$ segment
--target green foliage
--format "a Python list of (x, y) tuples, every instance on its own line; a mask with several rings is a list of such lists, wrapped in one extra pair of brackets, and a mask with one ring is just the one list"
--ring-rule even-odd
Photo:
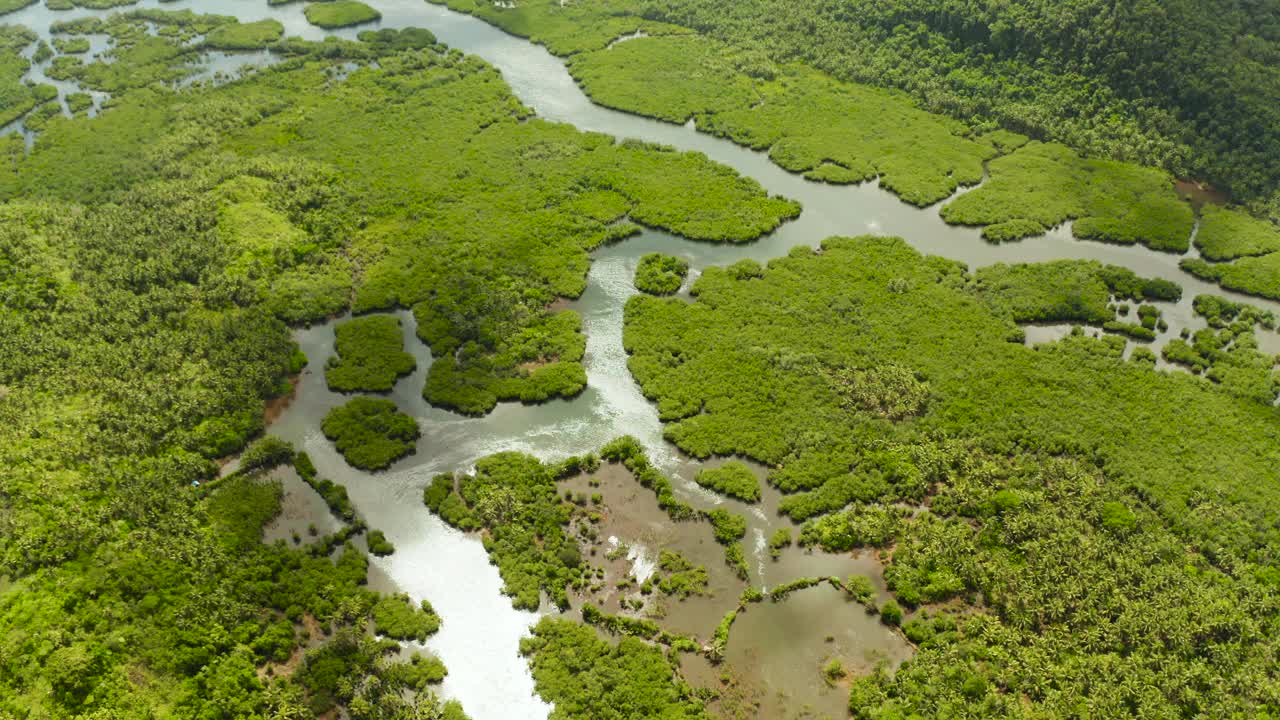
[(864, 575), (851, 575), (845, 581), (843, 586), (849, 598), (861, 604), (874, 611), (876, 593), (872, 580)]
[(389, 392), (398, 378), (413, 371), (416, 366), (413, 356), (403, 350), (403, 332), (398, 318), (385, 314), (351, 319), (335, 326), (337, 355), (329, 360), (325, 372), (326, 382), (331, 390), (346, 392), (362, 391), (375, 392)]
[(1252, 324), (1257, 324), (1267, 329), (1276, 329), (1278, 320), (1272, 311), (1265, 311), (1250, 305), (1232, 302), (1218, 296), (1210, 295), (1199, 295), (1194, 298), (1193, 305), (1194, 312), (1205, 319), (1212, 328), (1223, 328), (1237, 320)]
[(1201, 210), (1200, 225), (1194, 242), (1204, 258), (1211, 261), (1223, 261), (1280, 251), (1280, 229), (1273, 223), (1255, 218), (1238, 209), (1230, 209), (1213, 205), (1206, 205)]
[(746, 521), (744, 517), (721, 508), (716, 508), (703, 514), (709, 520), (713, 527), (716, 540), (722, 544), (728, 545), (743, 538), (746, 532)]
[(424, 601), (416, 609), (406, 594), (380, 597), (371, 610), (377, 633), (394, 639), (424, 641), (439, 629), (441, 621), (428, 602)]
[(316, 469), (306, 452), (298, 452), (294, 458), (294, 466), (300, 477), (320, 495), (333, 515), (344, 522), (353, 523), (357, 520), (354, 507), (349, 498), (345, 486), (333, 482), (327, 479), (318, 478)]
[(290, 443), (272, 435), (267, 435), (251, 443), (243, 452), (240, 457), (239, 469), (244, 472), (270, 469), (280, 465), (291, 464), (294, 460), (294, 448)]
[(222, 50), (254, 50), (264, 48), (283, 37), (284, 27), (278, 20), (267, 19), (255, 22), (227, 24), (216, 27), (205, 37), (205, 42), (209, 47)]
[(346, 461), (355, 467), (367, 470), (379, 470), (387, 468), (396, 460), (413, 452), (420, 433), (416, 420), (398, 410), (394, 402), (384, 399), (359, 396), (329, 411), (321, 423), (321, 428), (328, 439), (333, 440)]
[(1152, 341), (1156, 338), (1156, 333), (1145, 325), (1120, 322), (1116, 321), (1109, 321), (1102, 324), (1105, 331), (1119, 333), (1137, 341), (1148, 342)]
[(53, 40), (53, 46), (59, 53), (66, 54), (79, 54), (88, 52), (90, 48), (90, 42), (88, 38), (82, 37), (65, 38), (56, 36)]
[(306, 19), (312, 24), (327, 29), (335, 29), (374, 21), (381, 18), (381, 13), (368, 5), (357, 0), (333, 0), (308, 4), (304, 11)]
[(39, 0), (3, 0), (0, 4), (0, 14), (5, 14), (14, 12), (37, 2)]
[(1044, 234), (1047, 230), (1046, 226), (1034, 219), (1017, 218), (990, 224), (983, 227), (981, 234), (984, 239), (997, 244), (1007, 242), (1015, 241)]
[(346, 707), (352, 720), (378, 720), (382, 718), (424, 717), (445, 720), (467, 720), (456, 700), (442, 703), (429, 691), (409, 695), (406, 691), (422, 691), (426, 684), (443, 675), (443, 669), (435, 658), (425, 659), (416, 654), (408, 663), (390, 662), (385, 657), (397, 650), (396, 642), (380, 641), (344, 630), (332, 640), (319, 648), (308, 652), (295, 677), (298, 683), (307, 690), (308, 701), (305, 707), (289, 704), (288, 711), (298, 717), (330, 713), (339, 704)]
[(567, 586), (582, 577), (583, 566), (577, 542), (566, 532), (571, 513), (559, 496), (552, 468), (527, 455), (510, 452), (488, 456), (477, 462), (475, 474), (460, 478), (454, 491), (454, 477), (446, 475), (437, 476), (424, 493), (424, 501), (448, 523), (463, 530), (483, 529), (485, 547), (504, 580), (504, 592), (511, 596), (513, 606), (520, 609), (537, 610), (543, 591), (562, 609), (568, 606)]
[(792, 537), (790, 529), (786, 527), (780, 527), (771, 534), (768, 539), (768, 546), (772, 557), (776, 559), (781, 556), (781, 551), (792, 544)]
[(732, 626), (741, 608), (735, 607), (726, 613), (716, 627), (708, 652), (709, 658), (714, 662), (719, 662), (723, 659)]
[(897, 420), (920, 414), (928, 403), (930, 385), (908, 368), (895, 365), (886, 365), (864, 369), (839, 367), (828, 370), (827, 375), (833, 387), (842, 399), (842, 405), (848, 409)]
[(218, 532), (224, 543), (233, 548), (249, 548), (261, 542), (262, 527), (278, 514), (283, 491), (279, 482), (261, 482), (247, 475), (235, 475), (220, 483), (210, 497), (207, 508), (212, 527)]
[(899, 605), (893, 600), (890, 600), (880, 607), (879, 615), (882, 622), (887, 625), (893, 626), (897, 626), (901, 624), (903, 617), (903, 612)]
[[(626, 14), (627, 6), (614, 3), (593, 3), (589, 5), (552, 2), (523, 2), (511, 5), (497, 5), (479, 0), (434, 0), (455, 10), (476, 15), (510, 33), (547, 46), (553, 53), (564, 56), (586, 51), (604, 49), (617, 39), (637, 33), (655, 36), (676, 33), (687, 33), (686, 29), (647, 20), (637, 16)], [(600, 13), (601, 8), (607, 8), (608, 12)]]
[(656, 584), (658, 588), (663, 594), (683, 599), (693, 595), (704, 595), (708, 593), (708, 576), (706, 568), (701, 565), (695, 565), (686, 557), (677, 551), (664, 549), (660, 552), (658, 567), (661, 572)]
[(760, 495), (760, 484), (747, 465), (739, 461), (730, 461), (716, 468), (701, 468), (694, 479), (698, 484), (725, 495), (750, 503), (758, 502)]
[(589, 603), (583, 605), (582, 610), (583, 622), (602, 628), (611, 635), (636, 637), (648, 640), (654, 640), (661, 631), (658, 625), (651, 620), (627, 617), (618, 615), (611, 615), (604, 613)]
[[(593, 2), (598, 16), (630, 13), (691, 28), (778, 61), (801, 61), (846, 80), (904, 89), (925, 106), (988, 128), (997, 125), (1062, 142), (1092, 154), (1165, 166), (1178, 175), (1204, 178), (1245, 198), (1268, 197), (1280, 183), (1273, 161), (1280, 139), (1275, 108), (1280, 106), (1280, 75), (1264, 59), (1275, 49), (1276, 37), (1265, 30), (1275, 22), (1271, 8), (1233, 3), (1208, 14), (1202, 4), (1181, 0), (1110, 13), (1110, 5), (1092, 0), (946, 3), (903, 1), (834, 5), (817, 0), (675, 1), (637, 6)], [(1001, 130), (982, 138), (1005, 151), (1019, 145), (1017, 135)], [(1182, 49), (1175, 57), (1161, 51), (1169, 46)], [(1215, 115), (1202, 112), (1206, 106), (1224, 109)]]
[(80, 115), (84, 113), (93, 106), (93, 99), (89, 94), (76, 92), (77, 93), (69, 93), (65, 98), (68, 108), (73, 115)]
[(554, 720), (639, 720), (644, 717), (677, 720), (707, 717), (702, 704), (676, 673), (676, 668), (660, 649), (634, 637), (623, 637), (616, 645), (600, 638), (592, 628), (567, 620), (545, 617), (532, 629), (532, 636), (521, 640), (521, 652), (528, 657), (537, 693), (555, 706), (550, 716)]
[(638, 38), (605, 50), (575, 54), (568, 61), (570, 71), (596, 103), (681, 124), (693, 116), (700, 129), (758, 150), (769, 150), (770, 158), (786, 169), (826, 182), (848, 183), (880, 178), (881, 184), (912, 204), (924, 206), (947, 197), (961, 184), (974, 184), (982, 178), (982, 161), (996, 154), (992, 147), (960, 137), (960, 126), (915, 108), (910, 101), (894, 93), (840, 82), (797, 65), (758, 64), (759, 56), (692, 35)]
[[(725, 563), (734, 570), (736, 576), (741, 580), (746, 581), (749, 577), (749, 568), (746, 562), (745, 554), (741, 542), (730, 542), (720, 541), (726, 545), (724, 549)], [(720, 535), (720, 531), (717, 527), (717, 538), (719, 541)]]
[(1200, 259), (1187, 258), (1180, 262), (1181, 269), (1206, 281), (1219, 283), (1224, 288), (1275, 300), (1280, 300), (1280, 251), (1263, 255), (1243, 257), (1234, 261), (1222, 263), (1210, 263)]
[[(1016, 229), (1048, 228), (1073, 219), (1073, 234), (1078, 238), (1125, 244), (1142, 243), (1155, 250), (1182, 252), (1187, 249), (1194, 218), (1190, 206), (1177, 197), (1165, 172), (1109, 160), (1084, 159), (1062, 145), (1032, 142), (1009, 155), (992, 160), (989, 165), (990, 179), (974, 191), (961, 195), (942, 208), (942, 216), (947, 222), (968, 225), (996, 225), (993, 240), (1012, 240)], [(1020, 220), (1018, 227), (1008, 224)]]
[(428, 685), (441, 683), (448, 674), (443, 662), (434, 656), (425, 656), (415, 652), (408, 662), (393, 664), (386, 668), (385, 676), (393, 682), (420, 691), (426, 689)]
[(386, 539), (384, 533), (379, 530), (369, 530), (367, 536), (367, 542), (370, 553), (377, 556), (385, 556), (393, 554), (395, 550), (394, 545)]
[(827, 580), (825, 577), (808, 577), (806, 578), (801, 578), (780, 584), (771, 589), (769, 593), (769, 597), (772, 602), (778, 602), (783, 600), (793, 592), (818, 585)]
[(600, 451), (600, 458), (610, 462), (620, 462), (631, 472), (642, 486), (651, 489), (657, 497), (659, 506), (674, 520), (680, 521), (693, 519), (699, 516), (696, 510), (676, 497), (669, 479), (651, 465), (638, 440), (631, 436), (622, 436), (606, 444)]
[(655, 295), (670, 295), (679, 290), (688, 272), (688, 262), (681, 258), (657, 253), (650, 253), (641, 258), (635, 274), (635, 285), (639, 290)]
[(6, 125), (23, 116), (38, 104), (33, 89), (22, 81), (31, 63), (21, 54), (23, 50), (37, 40), (37, 35), (23, 25), (0, 25), (0, 123)]
[[(770, 479), (784, 489), (814, 489), (786, 502), (801, 518), (840, 509), (850, 502), (873, 503), (893, 498), (919, 498), (942, 471), (933, 457), (914, 447), (883, 450), (867, 463), (868, 450), (918, 429), (943, 431), (1006, 453), (1020, 447), (1096, 458), (1118, 482), (1133, 483), (1175, 526), (1210, 537), (1218, 547), (1271, 553), (1280, 536), (1267, 528), (1280, 509), (1266, 488), (1277, 466), (1271, 359), (1245, 345), (1217, 386), (1183, 374), (1156, 373), (1122, 360), (1122, 346), (1077, 335), (1034, 349), (1008, 342), (1013, 318), (993, 313), (967, 286), (942, 281), (955, 271), (925, 259), (898, 239), (868, 238), (826, 240), (821, 254), (799, 253), (772, 261), (763, 278), (742, 281), (711, 267), (700, 277), (698, 299), (690, 304), (637, 296), (627, 302), (624, 338), (630, 369), (667, 424), (664, 435), (694, 457), (739, 454), (779, 468)], [(827, 377), (825, 366), (873, 356), (879, 364), (897, 364), (928, 378), (931, 398), (924, 413), (905, 424), (848, 411)], [(825, 517), (802, 530), (801, 541), (846, 549), (850, 543), (880, 545), (892, 539), (898, 510), (885, 507)], [(1242, 519), (1228, 524), (1196, 511), (1205, 492)], [(905, 279), (909, 292), (890, 290), (891, 279)]]

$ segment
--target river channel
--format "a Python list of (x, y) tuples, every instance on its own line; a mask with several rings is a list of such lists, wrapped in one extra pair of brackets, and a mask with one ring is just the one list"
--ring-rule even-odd
[[(940, 219), (937, 206), (918, 210), (873, 184), (833, 186), (806, 180), (774, 165), (767, 156), (682, 126), (667, 124), (594, 106), (569, 75), (563, 63), (541, 47), (509, 35), (477, 19), (421, 0), (366, 0), (384, 14), (380, 22), (333, 33), (349, 37), (371, 27), (426, 27), (446, 44), (484, 59), (498, 68), (519, 98), (544, 118), (624, 138), (637, 138), (700, 152), (757, 180), (770, 192), (803, 202), (802, 216), (756, 242), (732, 247), (693, 242), (652, 230), (595, 252), (585, 293), (567, 305), (581, 314), (587, 339), (588, 389), (575, 399), (534, 406), (506, 403), (483, 418), (468, 418), (427, 405), (420, 394), (431, 359), (429, 350), (415, 338), (412, 314), (400, 311), (408, 349), (417, 357), (417, 371), (398, 382), (390, 397), (421, 424), (422, 436), (415, 453), (383, 473), (367, 474), (349, 467), (318, 430), (321, 417), (347, 398), (328, 391), (323, 378), (324, 363), (333, 352), (332, 322), (299, 330), (295, 336), (311, 362), (297, 384), (294, 398), (268, 429), (309, 452), (322, 476), (346, 485), (353, 501), (370, 526), (383, 530), (397, 548), (393, 556), (372, 559), (383, 585), (432, 602), (445, 624), (427, 644), (450, 668), (442, 693), (459, 699), (475, 720), (545, 719), (550, 708), (534, 694), (532, 677), (518, 651), (519, 640), (540, 614), (514, 610), (500, 591), (502, 582), (478, 540), (448, 527), (422, 505), (421, 491), (435, 473), (470, 468), (478, 458), (497, 451), (520, 450), (548, 460), (593, 450), (620, 434), (633, 434), (646, 446), (655, 465), (674, 476), (678, 494), (701, 508), (722, 502), (691, 482), (697, 466), (664, 442), (656, 410), (645, 400), (628, 372), (621, 340), (623, 305), (633, 292), (632, 277), (640, 255), (657, 250), (687, 258), (694, 276), (703, 268), (749, 257), (765, 261), (801, 244), (814, 245), (829, 235), (898, 234), (921, 251), (952, 258), (976, 267), (997, 262), (1030, 262), (1066, 258), (1093, 259), (1179, 282), (1185, 288), (1182, 302), (1160, 304), (1170, 328), (1155, 344), (1156, 349), (1182, 329), (1204, 327), (1190, 308), (1195, 294), (1215, 293), (1279, 311), (1280, 306), (1228, 293), (1179, 271), (1179, 256), (1130, 247), (1076, 241), (1063, 226), (1041, 237), (999, 246), (982, 241), (977, 229), (948, 226)], [(863, 611), (827, 587), (804, 590), (786, 603), (749, 610), (735, 629), (728, 660), (743, 672), (791, 680), (785, 668), (805, 666), (807, 681), (792, 689), (802, 697), (819, 678), (817, 670), (797, 661), (828, 633), (850, 667), (875, 656), (897, 662), (910, 653), (904, 639), (856, 614)], [(778, 562), (768, 558), (761, 539), (785, 521), (775, 516), (776, 492), (759, 507), (728, 506), (750, 518), (746, 544), (753, 586), (767, 586), (805, 575), (872, 574), (875, 563), (865, 556), (821, 556), (790, 548)], [(318, 40), (327, 33), (305, 22), (302, 3), (271, 7), (263, 0), (146, 0), (137, 6), (235, 15), (243, 21), (278, 18), (290, 34)], [(47, 39), (50, 23), (102, 12), (80, 9), (53, 13), (41, 3), (3, 17), (2, 22), (26, 25)], [(229, 72), (242, 63), (262, 63), (264, 54), (212, 56), (210, 68)], [(690, 611), (707, 637), (730, 598), (705, 611)], [(844, 699), (835, 691), (816, 710), (837, 713)], [(654, 523), (657, 512), (646, 505), (634, 513), (633, 523)], [(1280, 351), (1271, 335), (1260, 339), (1271, 352)], [(768, 645), (785, 646), (774, 657), (762, 649)], [(719, 555), (696, 559), (711, 568)], [(303, 494), (305, 486), (293, 484), (289, 495)], [(36, 67), (30, 77), (43, 80), (42, 68)], [(637, 496), (636, 503), (652, 502), (651, 496)], [(1031, 334), (1045, 340), (1052, 330)], [(799, 637), (813, 641), (799, 648)]]

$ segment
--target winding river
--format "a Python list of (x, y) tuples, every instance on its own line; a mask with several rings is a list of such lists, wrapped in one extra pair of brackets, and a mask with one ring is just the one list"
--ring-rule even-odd
[[(677, 489), (701, 506), (717, 502), (690, 481), (694, 467), (663, 441), (657, 414), (630, 377), (621, 343), (623, 305), (634, 290), (630, 281), (640, 255), (654, 250), (684, 256), (696, 275), (699, 269), (748, 257), (763, 261), (834, 234), (900, 234), (921, 251), (957, 259), (973, 267), (999, 262), (1024, 262), (1068, 258), (1093, 259), (1182, 283), (1184, 300), (1161, 306), (1170, 327), (1155, 347), (1183, 329), (1205, 325), (1191, 313), (1191, 298), (1207, 291), (1279, 310), (1280, 306), (1230, 294), (1179, 271), (1178, 256), (1074, 240), (1065, 226), (1041, 237), (996, 247), (980, 239), (978, 229), (947, 226), (934, 208), (916, 209), (873, 184), (840, 187), (807, 181), (774, 165), (767, 156), (682, 126), (661, 123), (593, 105), (569, 75), (562, 62), (537, 45), (509, 35), (477, 19), (419, 0), (366, 0), (382, 12), (381, 27), (426, 26), (448, 45), (482, 57), (500, 70), (518, 97), (542, 117), (621, 137), (637, 138), (700, 152), (760, 182), (769, 192), (797, 199), (805, 205), (801, 217), (755, 243), (735, 247), (696, 243), (654, 230), (595, 252), (585, 294), (568, 305), (582, 314), (587, 339), (588, 389), (576, 399), (533, 406), (504, 403), (484, 418), (467, 418), (427, 405), (420, 396), (431, 353), (414, 337), (412, 314), (401, 312), (408, 347), (418, 359), (418, 370), (397, 384), (392, 396), (402, 409), (416, 416), (424, 433), (415, 453), (385, 473), (369, 475), (350, 468), (318, 431), (320, 417), (346, 398), (327, 391), (321, 369), (334, 348), (331, 323), (300, 330), (296, 337), (310, 360), (291, 403), (269, 429), (308, 451), (323, 476), (346, 485), (355, 504), (372, 526), (383, 530), (398, 549), (393, 555), (372, 561), (390, 586), (431, 601), (445, 622), (428, 644), (450, 668), (443, 694), (458, 698), (475, 720), (544, 719), (550, 708), (534, 694), (532, 678), (518, 651), (519, 640), (539, 615), (513, 610), (479, 541), (448, 527), (423, 507), (420, 491), (435, 473), (469, 468), (479, 457), (501, 450), (521, 450), (549, 460), (594, 449), (622, 433), (639, 437), (658, 466), (677, 475)], [(232, 14), (247, 22), (269, 17), (281, 20), (289, 34), (318, 39), (327, 33), (306, 23), (300, 3), (269, 8), (264, 0), (144, 0), (138, 6)], [(41, 3), (3, 17), (4, 22), (25, 24), (47, 39), (50, 22), (99, 13), (83, 9), (53, 13)], [(209, 73), (264, 60), (264, 54), (212, 56)], [(767, 570), (757, 548), (752, 583), (785, 581), (785, 572)], [(757, 510), (751, 513), (752, 536), (760, 538), (778, 520)], [(805, 613), (822, 617), (829, 607), (807, 598)], [(43, 68), (36, 67), (30, 77), (43, 80)], [(1277, 352), (1274, 335), (1263, 346)], [(337, 32), (350, 37), (365, 27)], [(58, 84), (63, 94), (76, 88)]]

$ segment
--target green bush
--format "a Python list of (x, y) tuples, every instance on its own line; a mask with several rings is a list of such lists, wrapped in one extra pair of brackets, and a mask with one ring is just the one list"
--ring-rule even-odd
[(385, 556), (393, 554), (395, 550), (394, 545), (387, 540), (383, 532), (379, 530), (369, 530), (367, 536), (367, 543), (370, 553), (377, 556)]
[(700, 485), (725, 495), (750, 503), (758, 502), (761, 493), (759, 482), (746, 464), (739, 461), (731, 461), (719, 467), (700, 469), (695, 477), (695, 481)]
[(727, 545), (743, 538), (746, 533), (746, 521), (744, 517), (721, 508), (716, 508), (705, 513), (705, 517), (711, 522), (717, 542)]
[(637, 289), (655, 295), (672, 295), (679, 290), (688, 272), (688, 263), (683, 258), (657, 253), (645, 254), (640, 260), (635, 275), (634, 283)]
[(290, 443), (272, 435), (266, 435), (250, 444), (241, 454), (239, 466), (242, 471), (247, 472), (270, 469), (280, 465), (292, 463), (294, 458), (294, 448)]
[(1280, 251), (1280, 229), (1275, 224), (1252, 217), (1242, 210), (1225, 208), (1209, 204), (1201, 209), (1200, 225), (1196, 235), (1195, 244), (1205, 259), (1211, 261), (1223, 261)]
[(407, 594), (382, 596), (373, 606), (372, 613), (376, 631), (380, 634), (396, 639), (423, 642), (440, 628), (441, 621), (429, 604), (425, 601), (415, 608)]
[(355, 467), (366, 470), (379, 470), (387, 468), (396, 460), (413, 452), (420, 433), (417, 423), (413, 418), (398, 411), (394, 402), (383, 399), (360, 396), (330, 410), (321, 423), (321, 428), (328, 439), (333, 440), (346, 461)]
[(897, 603), (891, 599), (880, 608), (880, 619), (884, 624), (892, 626), (897, 626), (901, 624), (903, 617), (903, 612)]

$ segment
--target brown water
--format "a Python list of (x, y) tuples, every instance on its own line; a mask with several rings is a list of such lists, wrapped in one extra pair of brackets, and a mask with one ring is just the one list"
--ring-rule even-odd
[[(367, 0), (384, 14), (373, 27), (426, 26), (452, 47), (480, 56), (500, 69), (518, 97), (543, 117), (622, 137), (645, 139), (703, 153), (759, 181), (768, 191), (802, 201), (803, 215), (757, 243), (728, 247), (692, 242), (655, 230), (595, 252), (585, 295), (568, 304), (583, 315), (589, 388), (578, 398), (531, 407), (505, 403), (483, 418), (465, 418), (427, 405), (420, 396), (431, 353), (414, 336), (412, 315), (402, 312), (408, 350), (418, 358), (418, 370), (397, 384), (391, 396), (424, 430), (416, 453), (377, 475), (349, 468), (317, 429), (324, 412), (346, 399), (326, 389), (321, 368), (334, 349), (331, 323), (298, 331), (297, 339), (310, 359), (292, 402), (269, 428), (311, 454), (321, 476), (345, 484), (358, 511), (398, 547), (394, 556), (372, 559), (371, 585), (429, 599), (445, 620), (440, 632), (426, 644), (449, 665), (443, 694), (460, 699), (475, 720), (544, 719), (550, 708), (533, 694), (532, 678), (517, 652), (519, 639), (539, 615), (513, 610), (479, 541), (445, 526), (421, 504), (421, 490), (436, 472), (467, 469), (480, 457), (501, 450), (522, 450), (550, 460), (590, 450), (623, 433), (639, 437), (657, 466), (674, 474), (677, 494), (702, 508), (720, 502), (749, 517), (748, 551), (752, 585), (768, 587), (800, 576), (877, 574), (874, 557), (813, 554), (792, 547), (775, 563), (763, 548), (763, 538), (784, 520), (775, 516), (776, 492), (769, 491), (758, 509), (714, 497), (690, 481), (696, 468), (662, 440), (659, 419), (628, 373), (621, 344), (622, 311), (640, 255), (658, 250), (686, 258), (695, 276), (704, 267), (748, 257), (765, 260), (833, 234), (900, 234), (922, 251), (960, 260), (972, 266), (1069, 258), (1095, 259), (1182, 283), (1186, 292), (1181, 303), (1161, 305), (1170, 328), (1162, 340), (1205, 324), (1191, 313), (1191, 298), (1210, 291), (1280, 311), (1280, 306), (1226, 293), (1179, 271), (1178, 256), (1074, 240), (1067, 225), (1018, 243), (995, 246), (982, 241), (977, 230), (945, 225), (934, 208), (914, 209), (872, 183), (850, 187), (814, 183), (780, 169), (764, 155), (697, 132), (692, 126), (669, 125), (591, 105), (560, 62), (540, 47), (508, 35), (476, 19), (418, 0)], [(735, 623), (724, 667), (711, 668), (695, 657), (684, 661), (691, 682), (718, 683), (726, 667), (739, 692), (718, 705), (723, 710), (758, 708), (750, 717), (842, 717), (843, 690), (827, 688), (820, 667), (834, 657), (855, 671), (882, 659), (894, 664), (907, 656), (906, 643), (826, 585), (794, 593), (784, 603), (752, 605)], [(617, 476), (602, 484), (618, 540), (642, 546), (655, 557), (660, 547), (677, 547), (711, 572), (713, 595), (669, 606), (665, 623), (705, 639), (744, 586), (724, 567), (722, 551), (702, 526), (671, 525), (647, 492)], [(137, 6), (233, 14), (246, 22), (269, 17), (282, 21), (288, 34), (315, 39), (327, 34), (305, 22), (302, 3), (270, 7), (260, 0), (145, 0)], [(305, 536), (312, 521), (324, 532), (327, 511), (305, 484), (285, 473), (286, 514), (267, 531), (269, 539)], [(54, 13), (40, 3), (3, 17), (4, 22), (27, 24), (45, 38), (51, 21), (101, 13), (83, 9)], [(211, 56), (207, 75), (266, 59), (259, 55)], [(348, 38), (369, 25), (335, 32)], [(1261, 339), (1264, 347), (1280, 346), (1270, 335)], [(44, 78), (38, 66), (30, 77)]]

